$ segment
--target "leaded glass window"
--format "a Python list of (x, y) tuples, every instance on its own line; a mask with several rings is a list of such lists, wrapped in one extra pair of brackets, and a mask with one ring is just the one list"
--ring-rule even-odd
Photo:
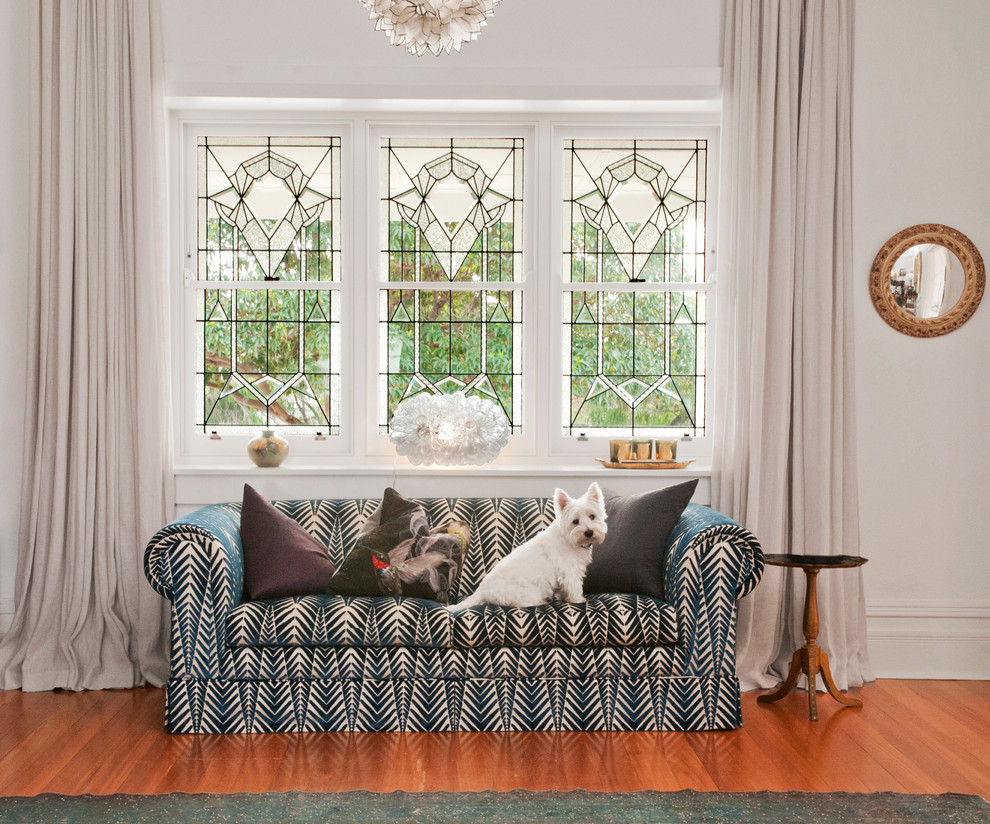
[(205, 429), (268, 426), (310, 428), (340, 434), (340, 137), (241, 137), (211, 136), (198, 138), (198, 255), (197, 300), (200, 425)]
[(613, 434), (690, 433), (703, 436), (705, 427), (706, 237), (706, 140), (567, 140), (564, 144), (564, 290), (563, 294), (564, 430)]
[(380, 352), (379, 427), (384, 434), (399, 402), (422, 392), (449, 393), (460, 390), (495, 401), (505, 412), (514, 432), (520, 431), (523, 225), (522, 218), (523, 142), (521, 138), (424, 139), (388, 138), (381, 140), (381, 280), (386, 284), (379, 296)]

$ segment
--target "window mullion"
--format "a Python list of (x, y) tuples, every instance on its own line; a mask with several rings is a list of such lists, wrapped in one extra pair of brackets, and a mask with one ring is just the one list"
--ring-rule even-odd
[(626, 293), (663, 292), (699, 292), (706, 293), (713, 289), (714, 284), (703, 282), (679, 282), (669, 283), (645, 281), (646, 282), (617, 282), (565, 283), (561, 286), (562, 292), (581, 292), (590, 293), (603, 292)]
[(420, 291), (440, 291), (444, 292), (453, 291), (478, 291), (482, 290), (514, 292), (523, 291), (527, 288), (527, 284), (522, 282), (503, 282), (495, 281), (484, 283), (479, 281), (463, 282), (416, 282), (378, 281), (377, 289)]
[(197, 290), (257, 290), (306, 291), (340, 291), (344, 287), (340, 281), (259, 281), (237, 280), (197, 280), (190, 283), (190, 288)]

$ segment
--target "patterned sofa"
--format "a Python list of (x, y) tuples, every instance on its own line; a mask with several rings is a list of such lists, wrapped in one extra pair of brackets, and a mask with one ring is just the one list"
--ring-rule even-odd
[[(244, 602), (239, 503), (203, 507), (165, 527), (153, 537), (145, 553), (145, 572), (153, 587), (171, 602), (171, 673), (166, 692), (166, 730), (175, 733), (241, 733), (283, 731), (694, 730), (734, 729), (742, 723), (735, 659), (736, 600), (754, 589), (763, 571), (762, 551), (752, 533), (716, 511), (690, 503), (670, 536), (664, 570), (667, 601), (627, 594), (590, 595), (587, 604), (557, 603), (526, 609), (484, 606), (453, 614), (437, 603), (410, 598), (369, 598), (322, 595)], [(492, 565), (515, 545), (544, 528), (553, 518), (552, 500), (545, 498), (418, 499), (434, 525), (455, 517), (471, 524), (471, 540), (459, 584), (459, 598), (473, 589)], [(337, 565), (379, 500), (340, 499), (272, 502), (329, 547), (331, 560)]]

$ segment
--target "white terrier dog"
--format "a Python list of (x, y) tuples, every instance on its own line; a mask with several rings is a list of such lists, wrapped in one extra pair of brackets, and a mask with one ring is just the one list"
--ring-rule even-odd
[(481, 582), (476, 592), (457, 604), (447, 607), (454, 612), (473, 606), (484, 604), (524, 607), (540, 605), (555, 595), (568, 602), (575, 603), (583, 601), (583, 580), (592, 556), (592, 546), (602, 542), (607, 532), (603, 493), (597, 483), (593, 483), (582, 497), (574, 499), (561, 489), (555, 489), (554, 496), (555, 520), (550, 526), (529, 540), (515, 548), (497, 563)]

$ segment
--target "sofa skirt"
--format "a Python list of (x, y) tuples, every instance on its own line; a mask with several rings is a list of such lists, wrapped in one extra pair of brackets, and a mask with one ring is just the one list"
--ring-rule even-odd
[(176, 679), (167, 684), (166, 727), (170, 733), (214, 733), (403, 731), (407, 732), (727, 730), (742, 725), (739, 684), (736, 676), (648, 676), (574, 679), (479, 678), (266, 680)]

